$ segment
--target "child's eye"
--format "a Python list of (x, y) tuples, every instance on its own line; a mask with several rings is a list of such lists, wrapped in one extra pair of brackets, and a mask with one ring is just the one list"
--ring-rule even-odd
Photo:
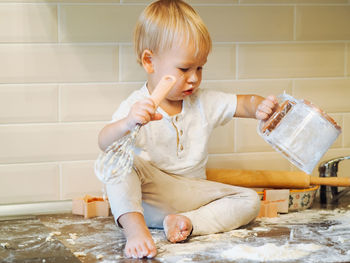
[(182, 72), (186, 72), (190, 69), (187, 68), (179, 68)]
[(203, 67), (198, 67), (197, 70), (199, 71), (203, 69)]

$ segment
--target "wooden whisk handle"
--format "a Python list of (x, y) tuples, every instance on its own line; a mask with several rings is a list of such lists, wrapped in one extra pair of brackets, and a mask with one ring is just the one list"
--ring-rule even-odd
[(161, 102), (167, 95), (168, 94), (175, 83), (176, 82), (176, 78), (174, 76), (168, 75), (164, 75), (166, 76), (163, 76), (153, 91), (151, 95), (151, 98), (154, 102), (156, 106), (157, 108)]

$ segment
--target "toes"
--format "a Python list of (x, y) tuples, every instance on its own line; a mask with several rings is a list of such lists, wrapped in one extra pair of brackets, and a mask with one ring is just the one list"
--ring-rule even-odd
[(132, 248), (132, 258), (138, 258), (138, 253), (135, 247), (133, 250)]
[(190, 234), (191, 233), (192, 225), (189, 219), (184, 216), (178, 215), (168, 215), (164, 220), (163, 224), (165, 233), (168, 240), (173, 243), (180, 242), (181, 242), (187, 239), (187, 238)]
[(126, 247), (124, 251), (124, 253), (127, 258), (131, 258), (132, 256), (131, 249)]
[(156, 248), (154, 244), (147, 243), (148, 249), (148, 250), (147, 258), (152, 258), (156, 256), (157, 252)]
[(129, 258), (136, 258), (138, 257), (137, 252), (135, 248), (126, 248), (124, 252), (126, 257)]
[(155, 245), (150, 242), (148, 242), (133, 248), (125, 248), (125, 249), (124, 253), (127, 258), (138, 258), (140, 259), (145, 257), (150, 258), (152, 258), (156, 256), (157, 252)]
[(139, 258), (143, 258), (147, 253), (143, 247), (144, 246), (139, 245), (136, 250), (137, 252), (138, 259)]

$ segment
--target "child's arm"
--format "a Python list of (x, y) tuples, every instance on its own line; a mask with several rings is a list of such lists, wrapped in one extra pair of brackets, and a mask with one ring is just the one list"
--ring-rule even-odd
[(159, 120), (163, 117), (161, 114), (154, 112), (156, 111), (156, 107), (152, 99), (149, 98), (136, 102), (131, 108), (128, 115), (124, 118), (115, 122), (108, 124), (103, 128), (99, 134), (98, 140), (99, 146), (103, 151), (116, 140), (121, 138), (133, 129), (138, 123), (143, 125), (151, 121), (155, 120)]
[(273, 112), (278, 108), (278, 102), (275, 96), (271, 95), (266, 98), (256, 95), (237, 95), (237, 105), (236, 112), (234, 116), (236, 117), (255, 118), (261, 120), (265, 120), (271, 116)]

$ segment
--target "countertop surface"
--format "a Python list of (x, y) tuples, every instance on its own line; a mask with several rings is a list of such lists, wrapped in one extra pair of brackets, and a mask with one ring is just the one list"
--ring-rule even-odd
[(151, 232), (158, 248), (157, 258), (140, 260), (123, 258), (123, 249), (126, 241), (121, 231), (115, 224), (112, 216), (85, 219), (81, 216), (67, 214), (32, 216), (0, 219), (0, 256), (1, 262), (84, 262), (212, 262), (350, 262), (350, 198), (346, 197), (337, 205), (321, 207), (316, 200), (312, 209), (280, 215), (276, 218), (261, 218), (244, 227), (224, 233), (190, 238), (187, 242), (175, 244), (169, 243), (165, 238), (163, 231), (158, 229), (152, 229)]

